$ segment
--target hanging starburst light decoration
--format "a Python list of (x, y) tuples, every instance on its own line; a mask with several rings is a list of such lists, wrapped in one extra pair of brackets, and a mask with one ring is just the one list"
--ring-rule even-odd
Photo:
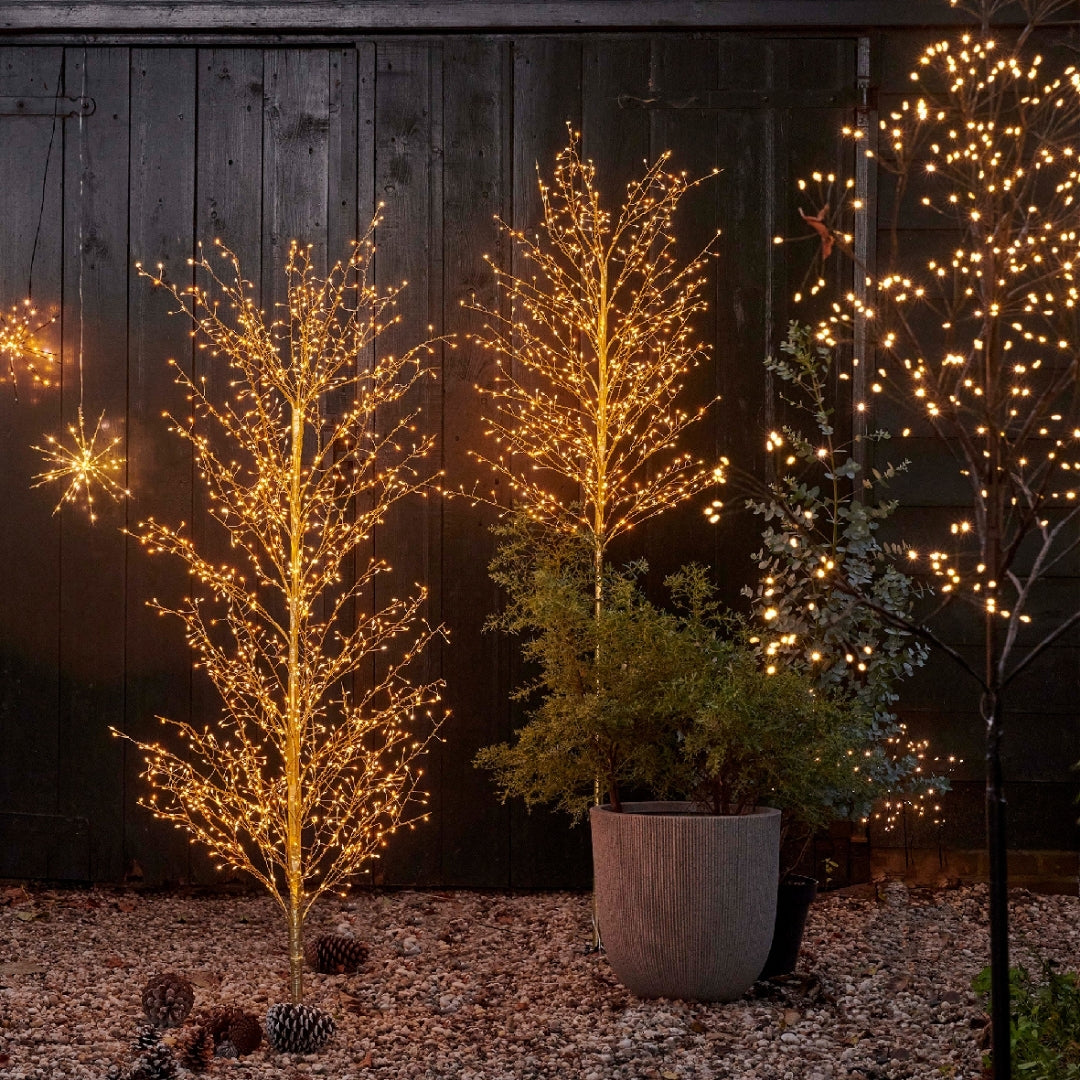
[[(221, 246), (214, 261), (202, 256), (193, 265), (208, 285), (182, 289), (140, 269), (155, 285), (168, 289), (191, 321), (209, 364), (227, 370), (231, 380), (228, 399), (212, 398), (208, 383), (176, 366), (177, 380), (193, 404), (190, 417), (171, 420), (174, 433), (189, 441), (210, 498), (210, 513), (230, 541), (237, 565), (210, 561), (183, 528), (150, 519), (138, 532), (148, 550), (176, 556), (191, 571), (193, 594), (172, 606), (153, 601), (151, 606), (182, 621), (190, 647), (221, 697), (221, 715), (209, 724), (162, 718), (179, 743), (136, 743), (146, 754), (146, 778), (155, 791), (142, 805), (182, 828), (226, 865), (249, 873), (271, 893), (287, 918), (291, 993), (297, 1003), (303, 995), (303, 921), (320, 894), (344, 884), (378, 855), (392, 832), (427, 817), (417, 761), (440, 721), (432, 714), (442, 683), (411, 680), (412, 666), (437, 634), (422, 617), (427, 589), (393, 599), (374, 585), (391, 567), (368, 547), (392, 505), (425, 489), (431, 473), (423, 466), (435, 439), (418, 431), (410, 392), (434, 373), (423, 361), (434, 349), (426, 342), (400, 355), (371, 356), (376, 337), (400, 319), (393, 311), (399, 288), (380, 292), (367, 278), (374, 250), (370, 232), (325, 278), (316, 273), (310, 248), (292, 244), (285, 270), (288, 299), (267, 322), (234, 255)], [(326, 401), (347, 399), (339, 414), (326, 413)]]
[(119, 480), (124, 468), (124, 458), (115, 452), (122, 442), (121, 437), (105, 438), (99, 443), (105, 413), (100, 415), (92, 433), (87, 434), (82, 407), (80, 405), (76, 424), (69, 425), (70, 444), (46, 434), (46, 445), (32, 447), (41, 454), (49, 467), (43, 472), (35, 474), (33, 488), (60, 481), (67, 485), (54, 510), (56, 514), (66, 503), (78, 505), (82, 501), (92, 524), (98, 519), (93, 505), (95, 487), (117, 501), (132, 494)]
[(23, 371), (36, 383), (46, 386), (52, 385), (51, 367), (56, 361), (56, 353), (42, 343), (40, 336), (45, 329), (56, 321), (56, 316), (44, 316), (28, 299), (19, 304), (13, 305), (6, 311), (0, 311), (0, 360), (6, 365), (12, 385), (16, 387), (19, 371)]

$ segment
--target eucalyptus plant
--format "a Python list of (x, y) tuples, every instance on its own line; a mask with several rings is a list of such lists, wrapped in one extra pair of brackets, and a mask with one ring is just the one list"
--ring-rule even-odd
[[(866, 475), (859, 459), (859, 442), (843, 442), (836, 430), (831, 396), (833, 351), (816, 341), (811, 328), (792, 322), (779, 353), (766, 359), (766, 368), (781, 382), (780, 399), (813, 422), (813, 438), (793, 424), (768, 433), (768, 445), (777, 457), (777, 475), (762, 498), (749, 500), (748, 506), (765, 521), (761, 549), (754, 555), (760, 575), (757, 585), (744, 588), (763, 626), (761, 645), (769, 664), (809, 676), (818, 690), (848, 693), (860, 704), (869, 720), (858, 741), (848, 748), (867, 782), (854, 802), (847, 787), (831, 794), (838, 816), (866, 816), (873, 800), (887, 794), (913, 799), (920, 807), (947, 787), (946, 779), (924, 774), (924, 766), (895, 710), (900, 683), (926, 662), (929, 649), (902, 621), (910, 619), (918, 593), (913, 580), (896, 566), (906, 555), (902, 544), (883, 541), (880, 534), (898, 505), (876, 495), (906, 464), (889, 465)], [(888, 431), (878, 430), (864, 437), (881, 443), (889, 438)]]

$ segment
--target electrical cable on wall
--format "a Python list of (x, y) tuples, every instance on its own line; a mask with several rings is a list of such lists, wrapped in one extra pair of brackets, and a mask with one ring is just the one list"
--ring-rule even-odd
[(6, 360), (15, 401), (19, 402), (16, 364), (20, 365), (34, 382), (47, 387), (53, 383), (48, 370), (56, 361), (56, 354), (39, 340), (39, 334), (56, 321), (57, 315), (43, 316), (33, 304), (33, 272), (43, 220), (49, 170), (55, 138), (61, 89), (65, 81), (66, 52), (62, 49), (60, 69), (56, 82), (52, 110), (52, 123), (43, 174), (38, 218), (33, 240), (25, 299), (6, 310), (0, 310), (0, 358)]

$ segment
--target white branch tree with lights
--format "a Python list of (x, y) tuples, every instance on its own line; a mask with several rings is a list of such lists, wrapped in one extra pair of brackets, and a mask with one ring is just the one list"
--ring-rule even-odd
[(668, 170), (669, 153), (664, 153), (630, 184), (618, 214), (604, 206), (593, 163), (579, 155), (579, 137), (571, 132), (571, 143), (558, 154), (552, 183), (538, 177), (543, 219), (535, 235), (503, 225), (528, 271), (519, 275), (491, 264), (506, 307), (472, 305), (490, 320), (477, 342), (497, 355), (498, 376), (493, 389), (483, 391), (490, 406), (486, 421), (498, 451), (475, 455), (509, 483), (516, 507), (543, 527), (565, 535), (587, 533), (593, 548), (595, 605), (602, 605), (605, 556), (615, 538), (723, 479), (722, 465), (708, 465), (678, 447), (682, 435), (705, 415), (710, 405), (687, 411), (678, 400), (688, 373), (709, 351), (692, 330), (695, 317), (708, 305), (703, 295), (705, 265), (712, 246), (685, 262), (677, 260), (671, 224), (681, 200), (699, 181)]
[[(151, 520), (139, 527), (146, 548), (178, 557), (189, 567), (194, 593), (179, 605), (152, 604), (183, 622), (189, 644), (223, 700), (220, 718), (204, 725), (162, 718), (180, 739), (174, 746), (137, 742), (147, 755), (146, 778), (155, 790), (143, 805), (186, 830), (224, 864), (247, 872), (269, 889), (288, 918), (291, 999), (302, 1000), (303, 920), (319, 896), (362, 871), (395, 829), (425, 816), (417, 760), (435, 731), (440, 682), (412, 680), (409, 668), (437, 634), (422, 617), (427, 590), (372, 606), (376, 582), (390, 567), (370, 554), (369, 542), (393, 503), (422, 491), (430, 478), (423, 466), (434, 437), (418, 433), (406, 399), (417, 382), (433, 374), (424, 364), (429, 342), (398, 356), (372, 357), (374, 340), (393, 322), (397, 289), (381, 292), (367, 280), (373, 248), (370, 232), (324, 280), (313, 269), (310, 250), (292, 244), (286, 265), (287, 304), (267, 323), (233, 254), (221, 248), (222, 272), (203, 256), (195, 264), (209, 286), (167, 287), (195, 324), (194, 335), (213, 363), (227, 366), (232, 376), (230, 400), (212, 401), (206, 383), (177, 367), (177, 379), (192, 400), (192, 416), (172, 423), (175, 432), (189, 441), (210, 498), (210, 511), (239, 557), (235, 567), (202, 555), (185, 529)], [(349, 405), (334, 415), (326, 403), (345, 398)], [(160, 269), (146, 277), (165, 286)]]

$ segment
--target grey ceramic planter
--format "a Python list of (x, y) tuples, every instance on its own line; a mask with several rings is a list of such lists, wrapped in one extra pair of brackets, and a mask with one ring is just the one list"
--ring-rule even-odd
[(600, 805), (591, 809), (595, 896), (601, 935), (608, 961), (620, 982), (638, 996), (723, 1001), (739, 998), (757, 978), (768, 955), (773, 937), (779, 866), (780, 811), (766, 807), (742, 816), (719, 816), (696, 813), (688, 802), (625, 803), (622, 814)]

